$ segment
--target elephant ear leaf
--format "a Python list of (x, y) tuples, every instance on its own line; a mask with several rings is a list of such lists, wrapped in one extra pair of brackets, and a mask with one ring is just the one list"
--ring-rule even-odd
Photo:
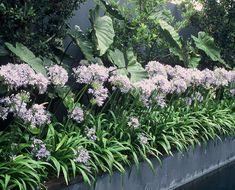
[(183, 48), (182, 47), (182, 44), (181, 39), (177, 31), (175, 31), (175, 29), (170, 25), (166, 22), (162, 20), (160, 20), (158, 21), (161, 29), (162, 29), (161, 34), (171, 46), (172, 47), (179, 49)]
[(211, 60), (220, 62), (221, 63), (225, 65), (226, 65), (225, 61), (221, 58), (220, 51), (218, 47), (216, 45), (214, 41), (213, 37), (209, 36), (207, 33), (203, 32), (199, 32), (198, 35), (198, 37), (192, 36), (192, 40), (193, 39), (195, 44), (197, 48), (203, 51)]
[(96, 49), (99, 53), (99, 57), (100, 56), (104, 55), (109, 48), (113, 43), (115, 34), (114, 30), (113, 25), (112, 19), (108, 16), (99, 16), (99, 9), (98, 5), (95, 9), (90, 12), (90, 20), (92, 24), (92, 32), (93, 36), (96, 41)]
[(136, 82), (141, 80), (145, 78), (147, 78), (147, 74), (145, 70), (142, 66), (137, 60), (137, 58), (134, 54), (133, 50), (131, 48), (124, 52), (124, 53), (117, 49), (116, 49), (113, 51), (109, 51), (108, 56), (109, 60), (119, 69), (119, 73), (127, 76), (130, 77), (130, 78), (132, 82)]
[(34, 55), (32, 51), (30, 51), (27, 47), (22, 44), (17, 42), (15, 48), (12, 44), (8, 43), (5, 43), (6, 47), (16, 56), (22, 61), (30, 65), (36, 73), (42, 73), (44, 76), (48, 75), (46, 73), (46, 70), (43, 64), (44, 64), (42, 60)]
[(87, 60), (91, 61), (93, 58), (93, 48), (92, 43), (88, 40), (86, 36), (83, 32), (79, 26), (75, 26), (75, 30), (74, 31), (70, 30), (68, 34), (69, 34), (69, 35), (72, 39), (76, 45), (77, 46), (78, 46), (83, 54)]
[(137, 60), (137, 58), (134, 53), (132, 49), (131, 48), (126, 51), (126, 57), (128, 61), (127, 70), (130, 75), (130, 78), (132, 82), (137, 82), (145, 78), (147, 78), (147, 74), (145, 70), (142, 66)]

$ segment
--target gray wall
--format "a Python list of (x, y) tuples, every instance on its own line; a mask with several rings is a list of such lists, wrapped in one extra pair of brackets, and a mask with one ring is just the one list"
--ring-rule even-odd
[[(141, 170), (137, 171), (135, 166), (126, 169), (126, 173), (122, 175), (118, 172), (114, 172), (113, 176), (105, 175), (99, 177), (97, 181), (92, 190), (171, 190), (209, 173), (235, 160), (235, 138), (225, 138), (222, 142), (218, 140), (214, 141), (210, 141), (207, 145), (198, 146), (194, 149), (192, 148), (187, 151), (183, 153), (175, 152), (173, 158), (172, 156), (168, 156), (162, 159), (162, 164), (159, 164), (158, 159), (152, 159), (153, 164), (155, 169), (155, 173), (152, 172), (146, 162), (142, 162), (140, 165), (140, 169)], [(68, 187), (64, 187), (61, 185), (50, 186), (49, 190), (89, 190), (90, 188), (83, 184), (75, 180), (72, 185)]]

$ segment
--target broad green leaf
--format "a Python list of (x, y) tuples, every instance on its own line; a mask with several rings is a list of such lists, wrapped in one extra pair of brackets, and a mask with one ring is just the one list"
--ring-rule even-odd
[(74, 31), (70, 30), (69, 33), (70, 36), (78, 47), (79, 47), (82, 52), (87, 60), (91, 61), (93, 58), (93, 48), (92, 44), (87, 38), (79, 26), (75, 26), (75, 30)]
[(120, 69), (119, 72), (121, 74), (129, 76), (132, 81), (135, 82), (139, 81), (147, 77), (147, 73), (146, 72), (142, 66), (137, 60), (137, 58), (134, 54), (133, 50), (130, 47), (125, 53), (125, 54), (119, 50), (117, 49), (116, 49), (113, 51), (109, 51), (108, 57), (111, 62), (118, 68)]
[(5, 43), (6, 47), (21, 60), (26, 63), (30, 65), (37, 73), (41, 73), (45, 76), (47, 75), (46, 72), (46, 70), (43, 64), (43, 61), (39, 58), (34, 55), (32, 51), (30, 51), (27, 47), (22, 44), (17, 42), (15, 48), (13, 45), (9, 43)]
[(90, 12), (90, 19), (92, 24), (94, 37), (96, 39), (97, 45), (96, 43), (96, 48), (99, 53), (100, 56), (104, 55), (109, 48), (113, 43), (114, 38), (115, 34), (114, 30), (113, 25), (112, 19), (108, 16), (102, 16), (102, 17), (98, 15), (99, 11), (99, 7), (96, 7), (95, 9)]
[(109, 59), (116, 67), (121, 68), (125, 68), (126, 66), (125, 60), (123, 52), (122, 52), (118, 49), (113, 50), (115, 51), (110, 50), (108, 53), (108, 57)]
[(209, 36), (207, 33), (203, 32), (199, 32), (198, 34), (198, 38), (194, 36), (192, 36), (193, 39), (197, 48), (205, 52), (205, 54), (209, 57), (214, 61), (217, 61), (223, 64), (225, 64), (225, 62), (221, 57), (219, 49), (216, 45), (214, 41), (213, 37)]
[(199, 57), (195, 56), (191, 56), (189, 59), (189, 67), (196, 68), (197, 68), (201, 60), (201, 59), (200, 55)]
[(125, 20), (124, 16), (122, 15), (118, 8), (119, 4), (118, 6), (118, 3), (115, 2), (115, 5), (113, 1), (111, 5), (108, 1), (107, 3), (107, 0), (100, 0), (104, 5), (106, 9), (107, 12), (111, 15), (117, 19), (121, 20)]
[(175, 31), (173, 27), (163, 20), (159, 20), (159, 24), (160, 26), (163, 31), (161, 33), (165, 38), (169, 44), (173, 47), (180, 48), (181, 50), (182, 46), (181, 39), (177, 31)]
[(137, 60), (137, 58), (134, 54), (133, 50), (132, 49), (128, 49), (126, 53), (127, 59), (128, 60), (127, 71), (129, 72), (130, 76), (132, 82), (137, 82), (145, 78), (147, 78), (147, 74), (145, 70), (142, 66)]

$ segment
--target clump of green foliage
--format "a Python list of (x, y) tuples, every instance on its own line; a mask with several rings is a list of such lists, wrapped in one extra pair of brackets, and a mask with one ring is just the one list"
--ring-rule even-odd
[(0, 4), (0, 21), (1, 25), (0, 32), (0, 39), (1, 45), (5, 42), (9, 42), (13, 43), (18, 42), (22, 43), (31, 49), (37, 55), (47, 56), (47, 57), (56, 52), (56, 48), (62, 46), (62, 41), (65, 37), (66, 33), (66, 23), (67, 19), (71, 17), (74, 10), (78, 8), (80, 4), (86, 0), (64, 0), (60, 1), (56, 0), (51, 1), (47, 0), (32, 1), (10, 0), (3, 0)]
[(186, 25), (191, 25), (195, 27), (199, 30), (206, 32), (214, 38), (216, 45), (220, 48), (222, 57), (229, 66), (233, 68), (235, 65), (235, 45), (234, 47), (235, 41), (235, 4), (233, 0), (222, 0), (218, 1), (214, 0), (203, 0), (199, 1), (196, 1), (202, 4), (203, 8), (200, 12), (193, 9), (193, 6), (190, 6), (191, 1), (187, 1), (182, 4), (182, 9), (186, 17), (185, 21)]

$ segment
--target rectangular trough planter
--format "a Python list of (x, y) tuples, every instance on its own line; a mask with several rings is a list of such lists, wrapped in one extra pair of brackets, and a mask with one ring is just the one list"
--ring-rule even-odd
[(83, 183), (74, 181), (67, 187), (58, 183), (49, 185), (49, 190), (172, 190), (191, 181), (196, 179), (213, 171), (235, 160), (235, 138), (224, 138), (223, 141), (216, 140), (214, 141), (209, 141), (206, 145), (198, 146), (195, 149), (191, 148), (187, 151), (183, 153), (175, 152), (173, 157), (171, 156), (164, 157), (161, 165), (157, 159), (151, 159), (153, 163), (156, 172), (154, 174), (146, 162), (140, 163), (140, 168), (138, 172), (136, 167), (126, 168), (126, 172), (122, 174), (118, 172), (114, 172), (112, 178), (107, 174), (99, 177), (93, 187), (89, 187)]

